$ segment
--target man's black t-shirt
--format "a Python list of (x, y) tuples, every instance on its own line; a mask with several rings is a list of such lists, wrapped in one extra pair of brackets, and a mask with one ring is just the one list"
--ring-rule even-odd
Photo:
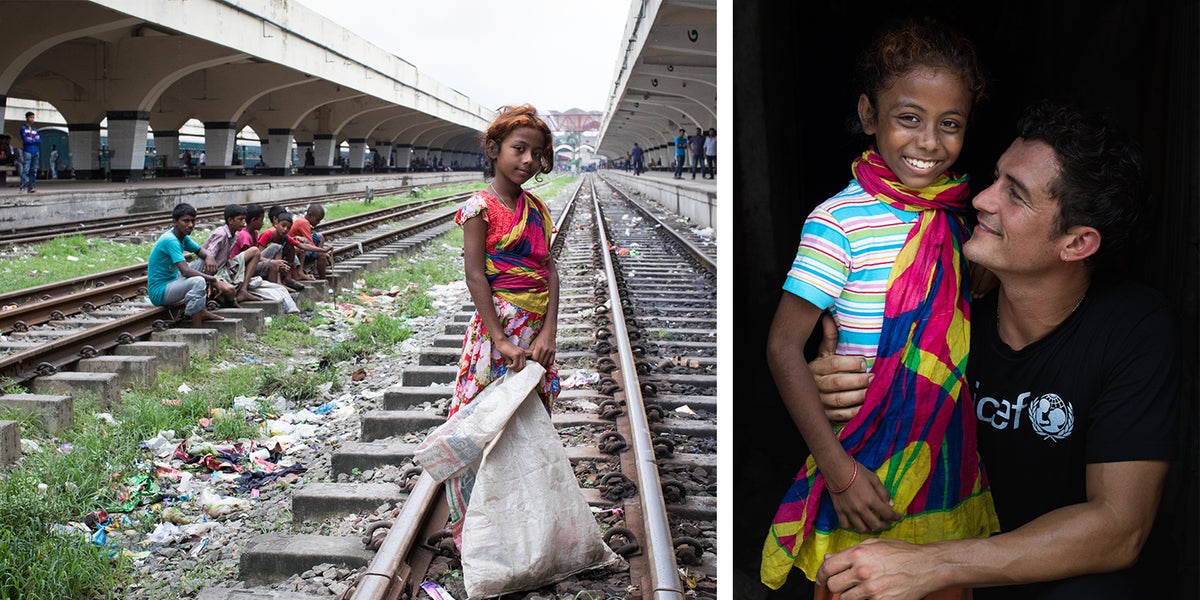
[[(1174, 324), (1167, 304), (1154, 290), (1128, 282), (1109, 285), (1094, 283), (1077, 309), (1048, 336), (1016, 352), (998, 338), (996, 327), (996, 294), (977, 301), (972, 308), (972, 340), (968, 371), (978, 422), (980, 453), (990, 481), (1002, 531), (1010, 531), (1056, 509), (1086, 501), (1085, 470), (1088, 463), (1173, 459), (1177, 458), (1177, 422), (1179, 377)], [(1040, 585), (976, 590), (976, 598), (1132, 598), (1145, 591), (1135, 568), (1115, 573), (1079, 577)]]

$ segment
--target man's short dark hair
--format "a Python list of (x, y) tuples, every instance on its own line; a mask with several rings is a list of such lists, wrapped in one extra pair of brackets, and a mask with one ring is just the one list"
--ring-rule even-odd
[(184, 216), (190, 216), (195, 217), (197, 214), (196, 209), (191, 205), (187, 203), (180, 203), (173, 208), (172, 213), (172, 220), (174, 221), (178, 220)]
[(1134, 141), (1118, 129), (1102, 115), (1047, 101), (1030, 107), (1018, 122), (1018, 136), (1028, 141), (1041, 141), (1052, 148), (1059, 162), (1060, 172), (1050, 188), (1050, 194), (1059, 202), (1060, 212), (1056, 219), (1059, 232), (1064, 232), (1071, 227), (1081, 225), (1096, 228), (1101, 234), (1101, 247), (1095, 259), (1110, 257), (1137, 236), (1140, 211), (1147, 201), (1147, 187), (1141, 150)]
[(227, 224), (232, 219), (238, 216), (245, 216), (247, 213), (246, 209), (239, 204), (233, 203), (226, 205), (224, 209), (224, 219)]
[(32, 116), (35, 116), (35, 113), (31, 111), (29, 111), (24, 114), (25, 118), (28, 118)]

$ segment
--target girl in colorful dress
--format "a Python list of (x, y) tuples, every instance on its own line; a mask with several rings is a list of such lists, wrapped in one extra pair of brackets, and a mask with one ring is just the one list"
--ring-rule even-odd
[[(858, 70), (863, 88), (856, 107), (862, 131), (875, 142), (851, 164), (853, 179), (845, 190), (818, 206), (809, 216), (769, 334), (767, 358), (781, 396), (811, 453), (780, 505), (764, 545), (760, 579), (773, 590), (782, 586), (794, 565), (813, 580), (825, 556), (876, 536), (918, 543), (986, 536), (999, 530), (986, 477), (977, 455), (973, 404), (964, 375), (969, 347), (969, 273), (960, 251), (968, 232), (963, 215), (969, 196), (967, 177), (947, 172), (961, 152), (970, 111), (983, 94), (985, 82), (969, 40), (926, 19), (902, 23), (884, 33), (859, 59)], [(863, 409), (841, 428), (831, 427), (820, 406), (816, 387), (802, 350), (825, 309), (832, 313), (839, 328), (838, 354), (863, 355), (873, 375)], [(941, 591), (936, 598), (970, 598), (970, 589)], [(832, 597), (827, 588), (817, 587), (816, 598)]]
[[(560, 390), (555, 361), (559, 284), (555, 263), (549, 251), (553, 223), (548, 209), (538, 197), (520, 187), (533, 176), (553, 171), (553, 139), (549, 128), (530, 104), (513, 107), (504, 107), (482, 136), (482, 146), (488, 160), (485, 175), (493, 180), (460, 207), (455, 220), (464, 230), (464, 264), (467, 285), (476, 311), (468, 323), (449, 413), (450, 417), (469, 403), (485, 388), (509, 370), (522, 371), (528, 358), (536, 361), (547, 369), (539, 395), (548, 410)], [(461, 549), (462, 520), (473, 482), (473, 474), (447, 479), (451, 533)]]

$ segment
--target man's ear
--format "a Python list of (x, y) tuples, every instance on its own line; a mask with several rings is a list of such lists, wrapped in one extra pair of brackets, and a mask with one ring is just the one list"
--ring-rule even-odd
[(1069, 228), (1064, 234), (1067, 239), (1060, 252), (1060, 258), (1064, 261), (1068, 262), (1084, 260), (1094, 255), (1099, 251), (1101, 242), (1101, 233), (1093, 227), (1080, 225)]
[(868, 135), (875, 135), (876, 131), (876, 116), (874, 107), (866, 94), (860, 94), (858, 102), (858, 114), (864, 133)]

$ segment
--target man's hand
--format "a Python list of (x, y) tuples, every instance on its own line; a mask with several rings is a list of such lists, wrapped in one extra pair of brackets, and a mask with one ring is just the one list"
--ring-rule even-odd
[(832, 592), (841, 594), (842, 600), (918, 600), (936, 590), (933, 574), (938, 563), (931, 555), (931, 546), (922, 546), (895, 540), (872, 538), (844, 551), (827, 557), (817, 574), (816, 584), (827, 586)]
[(210, 254), (204, 258), (203, 268), (203, 272), (207, 274), (212, 275), (216, 273), (218, 269), (218, 266), (213, 256)]
[(865, 399), (867, 385), (874, 375), (866, 372), (865, 358), (852, 356), (840, 356), (835, 354), (838, 336), (837, 326), (832, 317), (825, 313), (821, 319), (823, 338), (820, 345), (817, 358), (810, 362), (809, 366), (819, 391), (821, 403), (825, 410), (826, 417), (833, 423), (844, 423), (849, 421), (859, 410)]

